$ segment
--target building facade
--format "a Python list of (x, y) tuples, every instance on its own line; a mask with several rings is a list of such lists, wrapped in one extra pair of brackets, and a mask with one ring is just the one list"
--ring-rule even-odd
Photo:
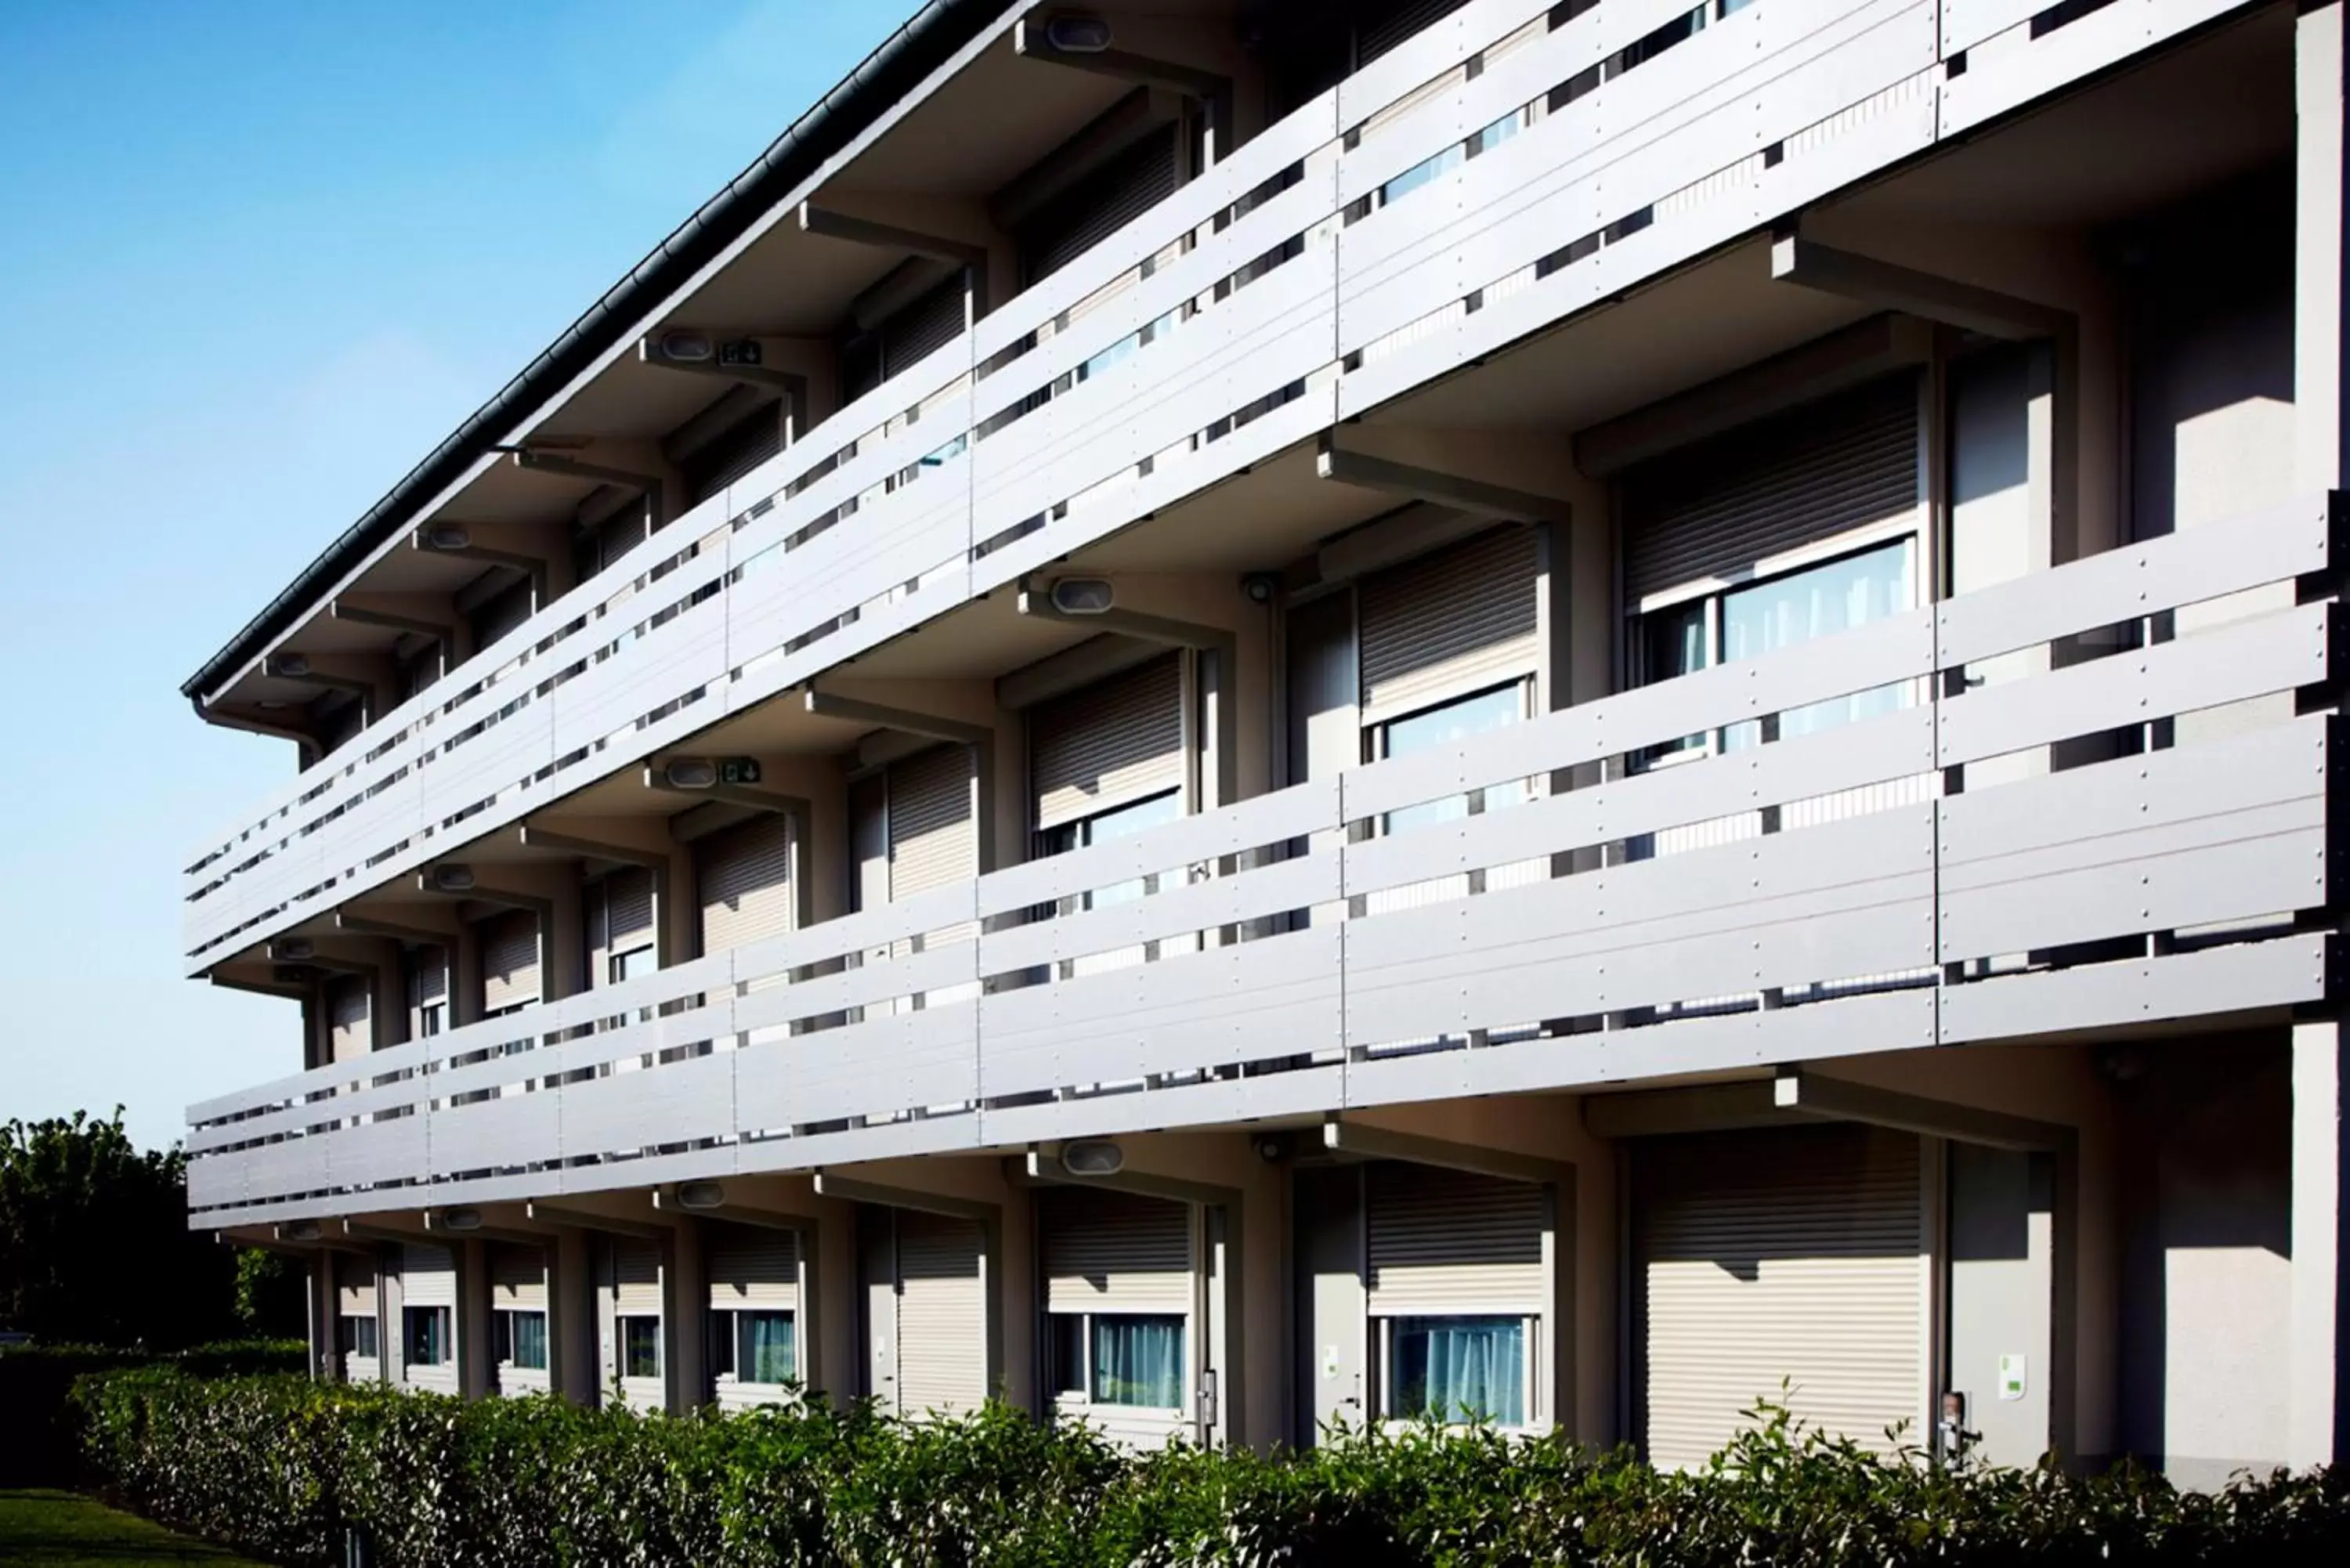
[(743, 1407), (800, 1382), (920, 1416), (1000, 1397), (1131, 1440), (1309, 1444), (1331, 1425), (1464, 1416), (1699, 1460), (1763, 1397), (1869, 1444), (1961, 1442), (1996, 1459), (2148, 1458), (2185, 1482), (2334, 1456), (2343, 1422), (2331, 643), (2343, 442), (2343, 5), (2185, 0), (1470, 0), (1045, 5), (934, 0), (273, 599), (185, 688), (203, 718), (291, 741), (298, 771), (186, 871), (188, 972), (286, 999), (287, 1076), (191, 1107), (192, 1223), (308, 1257), (320, 1373), (463, 1393)]

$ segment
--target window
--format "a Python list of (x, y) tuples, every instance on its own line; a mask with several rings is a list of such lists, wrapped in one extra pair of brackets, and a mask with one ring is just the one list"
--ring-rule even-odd
[(452, 1363), (451, 1309), (445, 1306), (412, 1307), (403, 1309), (405, 1359), (411, 1367), (442, 1366)]
[[(1909, 608), (1916, 602), (1912, 540), (1904, 538), (1819, 564), (1643, 614), (1637, 623), (1634, 641), (1639, 683), (1648, 684), (1722, 664), (1760, 656), (1881, 620)], [(1670, 753), (1714, 749), (1735, 750), (1764, 741), (1812, 732), (1892, 711), (1905, 704), (1906, 690), (1898, 685), (1879, 688), (1657, 746), (1647, 756), (1652, 762)]]
[(548, 1366), (546, 1315), (542, 1311), (501, 1309), (495, 1314), (496, 1361), (516, 1369), (545, 1371)]
[(1489, 1422), (1505, 1428), (1523, 1427), (1528, 1400), (1528, 1320), (1514, 1315), (1398, 1316), (1381, 1320), (1387, 1372), (1382, 1413), (1389, 1419), (1413, 1420), (1427, 1417), (1451, 1423)]
[(338, 1322), (338, 1342), (343, 1354), (366, 1359), (375, 1359), (379, 1355), (378, 1320), (373, 1315), (345, 1315)]
[(1046, 1319), (1048, 1372), (1055, 1396), (1099, 1406), (1177, 1410), (1184, 1407), (1185, 1319), (1180, 1314), (1052, 1314)]
[[(1057, 855), (1130, 836), (1180, 819), (1183, 815), (1180, 791), (1170, 791), (1045, 830), (1040, 835), (1042, 855)], [(1094, 890), (1067, 902), (1060, 912), (1066, 914), (1128, 902), (1157, 890), (1155, 876)]]
[(733, 1378), (737, 1383), (775, 1385), (789, 1383), (797, 1377), (795, 1323), (792, 1312), (782, 1310), (729, 1310), (712, 1311), (708, 1351), (712, 1376)]
[(442, 1033), (446, 1026), (446, 1003), (438, 1002), (423, 1004), (419, 1011), (419, 1028), (421, 1037), (431, 1037)]
[[(1458, 743), (1472, 736), (1514, 724), (1525, 718), (1527, 683), (1521, 680), (1447, 702), (1375, 726), (1369, 736), (1375, 760), (1389, 760)], [(1388, 814), (1384, 826), (1390, 833), (1451, 820), (1475, 813), (1519, 804), (1528, 797), (1525, 784), (1517, 781), (1444, 798)]]
[(655, 971), (658, 967), (655, 948), (650, 941), (642, 946), (611, 955), (608, 961), (608, 979), (609, 983), (617, 983)]
[(623, 1316), (619, 1319), (617, 1328), (620, 1348), (620, 1372), (622, 1376), (631, 1378), (654, 1378), (661, 1376), (661, 1324), (658, 1316)]

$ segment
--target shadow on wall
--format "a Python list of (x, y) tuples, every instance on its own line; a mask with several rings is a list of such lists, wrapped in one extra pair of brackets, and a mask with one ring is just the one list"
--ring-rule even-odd
[(2181, 1486), (2220, 1485), (2236, 1468), (2261, 1469), (2282, 1461), (2288, 1410), (2292, 1110), (2289, 1039), (2282, 1031), (2109, 1048), (2103, 1057), (2122, 1113), (2121, 1168), (2116, 1172), (2124, 1234), (2120, 1304), (2119, 1435), (2125, 1450), (2162, 1468)]

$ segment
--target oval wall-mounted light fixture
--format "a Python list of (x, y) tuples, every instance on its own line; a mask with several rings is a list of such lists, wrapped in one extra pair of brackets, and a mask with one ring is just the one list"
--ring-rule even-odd
[(1071, 1142), (1064, 1147), (1061, 1153), (1061, 1165), (1071, 1175), (1092, 1177), (1113, 1175), (1123, 1169), (1124, 1158), (1122, 1147), (1115, 1141), (1105, 1139), (1088, 1139)]

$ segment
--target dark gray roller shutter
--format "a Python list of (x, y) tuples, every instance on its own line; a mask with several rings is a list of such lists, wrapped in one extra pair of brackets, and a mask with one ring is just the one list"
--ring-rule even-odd
[(1466, 4), (1467, 0), (1391, 0), (1388, 5), (1371, 7), (1373, 15), (1357, 24), (1358, 66), (1367, 65), (1409, 40), (1412, 36)]
[(411, 1037), (421, 1037), (426, 1033), (421, 1011), (428, 1006), (443, 1005), (443, 1021), (449, 988), (449, 949), (436, 946), (421, 946), (407, 954), (408, 999), (411, 1009), (410, 1027)]
[(526, 622), (534, 612), (531, 581), (525, 577), (487, 598), (471, 615), (477, 649), (484, 650)]
[(604, 984), (611, 956), (642, 948), (651, 943), (654, 915), (652, 872), (646, 867), (624, 867), (598, 879), (588, 888), (588, 913), (593, 984)]
[(789, 1230), (747, 1230), (712, 1245), (709, 1256), (710, 1305), (720, 1309), (740, 1307), (793, 1311), (799, 1303), (798, 1237)]
[(1546, 1296), (1544, 1264), (1547, 1199), (1541, 1186), (1431, 1167), (1383, 1162), (1367, 1169), (1368, 1265), (1367, 1283), (1374, 1312), (1442, 1314), (1540, 1314)]
[(1627, 606), (1636, 612), (1646, 596), (1710, 579), (1733, 580), (1762, 559), (1915, 511), (1919, 498), (1916, 375), (1903, 372), (1752, 423), (1659, 458), (1628, 472), (1623, 483)]
[(1887, 1427), (1907, 1419), (1914, 1441), (1925, 1419), (1926, 1265), (1917, 1137), (1850, 1124), (1664, 1137), (1641, 1141), (1633, 1153), (1633, 1193), (1642, 1435), (1653, 1463), (1694, 1466), (1729, 1439), (1758, 1397), (1780, 1398), (1783, 1380), (1793, 1384), (1792, 1407), (1804, 1419), (1882, 1451)]
[(689, 506), (699, 504), (744, 476), (781, 451), (782, 404), (779, 399), (755, 409), (686, 456), (679, 464)]
[(791, 873), (793, 830), (788, 815), (775, 812), (697, 841), (696, 857), (700, 891), (702, 952), (712, 953), (790, 931), (795, 924)]
[(1359, 588), (1361, 680), (1365, 704), (1388, 713), (1453, 697), (1534, 671), (1538, 659), (1536, 556), (1532, 529), (1513, 524), (1372, 575)]
[(484, 1010), (492, 1012), (542, 1000), (540, 927), (536, 914), (525, 910), (503, 914), (481, 922), (478, 931), (483, 955)]
[(1056, 1312), (1103, 1310), (1155, 1313), (1189, 1313), (1193, 1301), (1191, 1206), (1176, 1201), (1107, 1190), (1064, 1188), (1038, 1194), (1048, 1308)]
[(1036, 828), (1047, 828), (1180, 787), (1183, 781), (1180, 662), (1178, 655), (1169, 654), (1033, 709), (1029, 714), (1030, 765)]
[(656, 1241), (616, 1240), (612, 1242), (610, 1262), (616, 1312), (622, 1315), (638, 1316), (660, 1315), (663, 1310), (660, 1245)]
[(977, 840), (972, 808), (973, 749), (948, 743), (892, 765), (888, 769), (888, 824), (890, 897), (897, 899), (977, 875)]
[(491, 1280), (494, 1308), (525, 1311), (546, 1311), (547, 1307), (547, 1253), (542, 1247), (501, 1243), (491, 1243)]
[(1018, 236), (1023, 267), (1031, 285), (1066, 265), (1172, 193), (1178, 182), (1177, 126), (1169, 124), (1151, 130), (1086, 176), (1024, 223)]
[(960, 271), (892, 316), (879, 329), (882, 341), (882, 369), (884, 377), (898, 375), (954, 339), (965, 328), (967, 283)]
[(371, 988), (368, 980), (360, 975), (338, 975), (329, 981), (327, 992), (331, 1033), (330, 1061), (342, 1062), (366, 1055), (375, 1048), (371, 1014)]

